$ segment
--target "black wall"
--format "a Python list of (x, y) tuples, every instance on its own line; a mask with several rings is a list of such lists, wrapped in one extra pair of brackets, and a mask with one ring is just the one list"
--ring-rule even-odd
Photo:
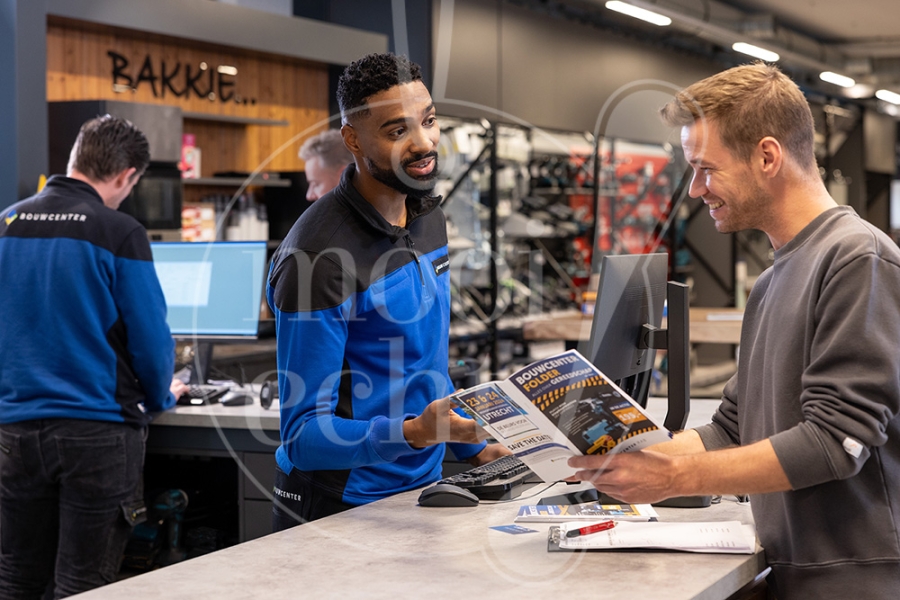
[[(431, 14), (432, 2), (425, 0), (303, 0), (294, 0), (294, 15), (323, 21), (387, 35), (389, 51), (405, 55), (421, 66), (425, 84), (430, 87), (432, 82), (432, 19)], [(336, 116), (339, 112), (335, 99), (337, 80), (344, 67), (333, 66), (330, 75), (330, 113)], [(401, 6), (405, 14), (401, 14), (393, 9), (395, 5)], [(339, 126), (339, 121), (335, 120), (330, 124), (334, 127)], [(400, 26), (405, 22), (405, 27)]]
[[(470, 116), (480, 111), (493, 112), (510, 121), (521, 121), (542, 127), (574, 131), (593, 131), (606, 101), (612, 98), (625, 99), (618, 104), (617, 135), (636, 141), (657, 141), (666, 135), (656, 117), (655, 109), (666, 101), (662, 90), (674, 91), (721, 70), (723, 66), (710, 60), (663, 48), (577, 22), (553, 17), (497, 0), (455, 0), (451, 19), (438, 2), (435, 9), (435, 97), (441, 100), (441, 63), (446, 60), (444, 51), (449, 46), (449, 64), (443, 98), (442, 112)], [(444, 35), (451, 35), (450, 44), (444, 44)]]
[(0, 210), (36, 192), (39, 175), (47, 173), (48, 137), (46, 119), (46, 8), (44, 0), (0, 0), (0, 141)]

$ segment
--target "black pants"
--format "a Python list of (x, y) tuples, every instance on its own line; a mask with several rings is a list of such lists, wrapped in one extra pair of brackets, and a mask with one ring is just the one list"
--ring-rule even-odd
[(115, 580), (133, 523), (143, 515), (142, 476), (146, 431), (121, 424), (69, 419), (51, 419), (0, 425), (0, 598), (41, 598), (49, 587), (56, 599), (93, 589)]
[(354, 507), (353, 506), (327, 496), (318, 490), (294, 471), (289, 475), (283, 472), (280, 468), (276, 467), (276, 474), (273, 492), (274, 498), (272, 525), (273, 532), (281, 531), (311, 521), (342, 512)]

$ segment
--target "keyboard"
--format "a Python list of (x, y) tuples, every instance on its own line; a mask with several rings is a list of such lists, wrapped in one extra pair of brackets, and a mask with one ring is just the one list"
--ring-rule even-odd
[(177, 400), (177, 405), (195, 406), (213, 403), (233, 388), (226, 385), (202, 384), (192, 384), (186, 393), (182, 394)]
[(512, 455), (507, 455), (484, 465), (475, 467), (443, 479), (439, 483), (452, 484), (466, 489), (482, 500), (504, 500), (517, 497), (525, 490), (542, 481), (519, 459)]

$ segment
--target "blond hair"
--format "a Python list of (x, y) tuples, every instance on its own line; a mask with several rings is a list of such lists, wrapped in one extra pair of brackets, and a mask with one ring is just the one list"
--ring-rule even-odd
[(332, 169), (342, 169), (353, 160), (353, 156), (344, 144), (340, 131), (335, 129), (330, 129), (307, 139), (301, 147), (298, 154), (301, 159), (307, 161), (318, 156), (323, 166)]
[(759, 141), (768, 135), (778, 140), (800, 166), (808, 170), (816, 169), (814, 150), (815, 126), (810, 108), (799, 87), (776, 67), (762, 62), (732, 68), (697, 82), (677, 94), (675, 98), (659, 110), (664, 123), (674, 127), (693, 124), (697, 119), (705, 119), (717, 125), (723, 144), (738, 158), (748, 160)]

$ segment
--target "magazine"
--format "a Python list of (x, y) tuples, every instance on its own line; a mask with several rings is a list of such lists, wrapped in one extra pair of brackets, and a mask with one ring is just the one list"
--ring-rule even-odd
[(574, 349), (531, 363), (503, 380), (486, 383), (453, 394), (449, 398), (468, 414), (497, 441), (503, 444), (538, 476), (547, 482), (559, 481), (574, 474), (575, 470), (567, 465), (568, 458), (577, 455), (599, 455), (638, 450), (671, 439), (671, 433), (655, 421), (635, 402)]
[(615, 504), (584, 503), (571, 505), (533, 505), (521, 506), (514, 522), (555, 523), (575, 521), (594, 521), (606, 518), (617, 520), (644, 521), (656, 520), (659, 516), (650, 504)]

